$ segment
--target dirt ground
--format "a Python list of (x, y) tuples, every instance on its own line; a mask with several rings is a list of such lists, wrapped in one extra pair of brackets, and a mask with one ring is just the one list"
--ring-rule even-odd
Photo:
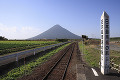
[(77, 51), (77, 46), (76, 44), (71, 58), (71, 59), (70, 63), (68, 67), (66, 75), (65, 80), (76, 80), (76, 65), (77, 61), (76, 57), (77, 53), (76, 55)]
[(119, 45), (116, 43), (112, 43), (111, 42), (110, 47), (111, 50), (120, 51), (120, 45)]

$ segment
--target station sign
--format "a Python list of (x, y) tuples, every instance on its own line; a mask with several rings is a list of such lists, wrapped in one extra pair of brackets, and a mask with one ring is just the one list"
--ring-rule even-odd
[(110, 50), (109, 45), (109, 36), (110, 36), (109, 32), (110, 34), (109, 27), (110, 29), (109, 24), (109, 18), (108, 14), (104, 11), (101, 17), (101, 73), (104, 74), (109, 74), (109, 70), (110, 66), (109, 61), (110, 63), (109, 58), (109, 48)]

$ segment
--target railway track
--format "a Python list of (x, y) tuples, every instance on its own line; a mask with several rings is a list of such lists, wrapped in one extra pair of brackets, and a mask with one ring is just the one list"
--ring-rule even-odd
[(64, 79), (66, 75), (67, 69), (69, 65), (73, 51), (74, 51), (74, 48), (76, 43), (73, 43), (64, 53), (61, 57), (50, 70), (44, 77), (42, 80), (64, 80)]

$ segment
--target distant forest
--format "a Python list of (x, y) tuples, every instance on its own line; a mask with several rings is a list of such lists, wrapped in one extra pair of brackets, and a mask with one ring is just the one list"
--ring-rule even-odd
[(7, 38), (0, 36), (0, 40), (9, 40)]
[(120, 37), (113, 37), (109, 39), (112, 41), (120, 41)]

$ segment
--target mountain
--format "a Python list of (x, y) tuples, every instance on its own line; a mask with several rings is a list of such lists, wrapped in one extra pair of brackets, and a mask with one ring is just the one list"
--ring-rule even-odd
[(46, 31), (34, 37), (28, 39), (30, 40), (43, 39), (57, 39), (55, 38), (60, 39), (80, 39), (81, 37), (77, 35), (76, 35), (69, 31), (59, 25), (56, 25)]

